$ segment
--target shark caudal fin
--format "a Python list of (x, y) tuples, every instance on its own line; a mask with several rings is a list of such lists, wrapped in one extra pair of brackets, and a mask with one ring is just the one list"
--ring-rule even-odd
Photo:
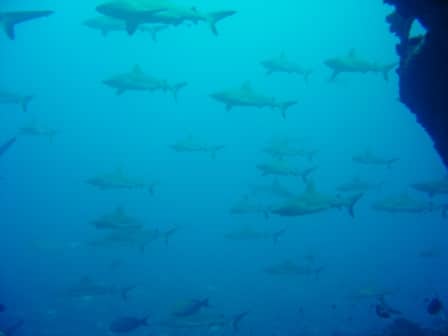
[(163, 237), (165, 245), (168, 245), (170, 240), (174, 234), (176, 234), (179, 229), (179, 226), (176, 226), (163, 233)]
[(223, 148), (224, 150), (224, 146), (217, 146), (213, 147), (210, 151), (213, 161), (214, 159), (215, 161), (216, 157), (217, 152), (222, 150)]
[(242, 312), (242, 313), (235, 315), (232, 319), (232, 329), (234, 333), (238, 332), (239, 330), (240, 325), (242, 321), (248, 314), (248, 312)]
[(280, 237), (284, 235), (286, 233), (286, 229), (282, 229), (282, 230), (275, 232), (274, 232), (272, 236), (274, 244), (276, 245), (278, 242)]
[(347, 209), (349, 213), (349, 214), (353, 219), (355, 216), (354, 209), (359, 200), (363, 197), (364, 194), (362, 192), (351, 197), (347, 205)]
[(120, 295), (123, 301), (127, 302), (127, 301), (129, 297), (129, 292), (135, 289), (136, 288), (135, 284), (134, 286), (125, 287), (120, 290)]
[(26, 98), (25, 96), (21, 102), (22, 109), (25, 113), (26, 112), (28, 111), (28, 107), (29, 103), (33, 100), (33, 97), (31, 96), (26, 96)]
[(280, 104), (280, 108), (282, 115), (283, 118), (286, 119), (286, 113), (289, 108), (297, 104), (297, 101), (289, 101)]
[(397, 158), (393, 159), (392, 159), (387, 162), (387, 168), (391, 168), (393, 164), (399, 161), (399, 159)]
[(382, 72), (384, 80), (388, 81), (389, 79), (389, 74), (391, 70), (395, 68), (397, 64), (395, 63), (391, 64), (390, 64), (383, 67)]
[(186, 82), (182, 82), (175, 85), (170, 89), (176, 102), (178, 101), (178, 97), (179, 91), (188, 85), (188, 83)]
[(310, 168), (309, 168), (303, 171), (300, 175), (300, 176), (305, 184), (307, 184), (309, 182), (309, 178), (312, 173), (319, 167), (315, 166)]
[(207, 18), (210, 26), (210, 28), (214, 35), (218, 36), (218, 32), (216, 26), (217, 23), (225, 18), (233, 15), (236, 14), (236, 11), (219, 11), (217, 12), (213, 12), (208, 14)]

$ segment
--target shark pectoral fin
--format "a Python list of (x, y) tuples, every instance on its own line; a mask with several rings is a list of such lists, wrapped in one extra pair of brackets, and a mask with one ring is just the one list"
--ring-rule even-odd
[(138, 27), (139, 23), (134, 21), (126, 21), (126, 30), (129, 35), (133, 35), (136, 31)]
[(106, 29), (102, 29), (101, 32), (103, 37), (107, 37), (108, 33), (108, 30)]
[(233, 107), (234, 106), (230, 104), (226, 104), (226, 111), (231, 111)]
[(29, 111), (28, 110), (28, 106), (31, 101), (32, 101), (33, 97), (31, 96), (28, 96), (24, 97), (24, 98), (21, 103), (22, 109), (25, 112)]
[(333, 82), (335, 81), (337, 76), (338, 76), (340, 72), (338, 70), (334, 70), (329, 80), (329, 82)]
[(5, 20), (3, 23), (3, 28), (6, 34), (9, 38), (9, 39), (14, 40), (15, 38), (15, 23), (12, 21)]
[(122, 88), (116, 90), (116, 95), (118, 96), (123, 94), (126, 90)]

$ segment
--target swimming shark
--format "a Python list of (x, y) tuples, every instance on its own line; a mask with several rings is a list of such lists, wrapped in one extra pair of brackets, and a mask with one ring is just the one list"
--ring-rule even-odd
[(285, 53), (281, 53), (281, 55), (279, 56), (267, 59), (261, 62), (261, 64), (265, 69), (267, 74), (269, 75), (276, 72), (283, 73), (302, 75), (304, 78), (307, 82), (313, 70), (306, 69), (298, 64), (291, 61), (286, 57)]
[(202, 22), (207, 22), (212, 32), (216, 35), (218, 35), (216, 24), (223, 19), (236, 14), (236, 11), (229, 10), (207, 13), (203, 13), (193, 6), (182, 6), (173, 3), (167, 0), (120, 0), (108, 2), (97, 7), (97, 11), (104, 15), (119, 19), (124, 21), (129, 34), (133, 34), (137, 29), (140, 24), (147, 23), (158, 23), (172, 25), (176, 26), (188, 22), (195, 23)]
[(252, 194), (262, 194), (260, 193), (272, 195), (282, 198), (291, 198), (295, 196), (295, 194), (289, 190), (289, 189), (282, 185), (278, 179), (279, 178), (275, 178), (271, 184), (253, 184), (249, 185), (249, 188)]
[(297, 104), (297, 101), (291, 101), (279, 102), (274, 98), (262, 94), (254, 91), (250, 82), (245, 82), (241, 87), (217, 92), (210, 95), (213, 99), (226, 105), (226, 111), (230, 111), (234, 106), (247, 107), (253, 107), (262, 108), (267, 107), (273, 109), (278, 109), (281, 111), (283, 118), (286, 118), (286, 113), (289, 108)]
[(172, 313), (173, 316), (180, 318), (184, 318), (192, 316), (197, 314), (201, 312), (202, 309), (210, 307), (208, 298), (203, 298), (205, 299), (200, 299), (186, 300), (181, 302), (177, 304)]
[(263, 148), (263, 152), (277, 159), (283, 159), (287, 157), (306, 157), (309, 161), (313, 161), (314, 157), (318, 152), (318, 150), (305, 149), (303, 146), (291, 145), (287, 140), (282, 142), (274, 142), (269, 144)]
[(23, 111), (25, 112), (28, 110), (28, 106), (31, 101), (32, 101), (33, 97), (31, 96), (26, 96), (8, 92), (4, 91), (0, 91), (0, 104), (16, 104), (21, 106)]
[(15, 40), (15, 25), (28, 21), (33, 20), (39, 18), (46, 17), (54, 13), (53, 11), (45, 10), (43, 11), (20, 11), (0, 12), (0, 26), (2, 26), (6, 34), (11, 40)]
[(291, 167), (286, 161), (282, 160), (272, 160), (265, 162), (261, 163), (256, 166), (258, 170), (260, 170), (263, 176), (273, 175), (276, 176), (289, 176), (300, 177), (305, 183), (309, 177), (318, 167), (311, 167), (303, 169), (299, 169), (294, 167)]
[[(105, 38), (109, 33), (114, 32), (119, 32), (126, 31), (126, 26), (124, 22), (120, 20), (105, 16), (97, 16), (84, 21), (83, 24), (88, 27), (95, 30), (99, 30), (102, 34)], [(158, 33), (169, 28), (169, 25), (155, 24), (145, 24), (139, 26), (138, 31), (142, 32), (149, 33), (153, 41), (155, 42), (157, 41)]]
[(17, 137), (12, 137), (4, 143), (0, 145), (0, 157), (4, 155), (11, 147), (16, 141), (17, 139)]
[(117, 169), (116, 171), (109, 173), (98, 175), (94, 177), (90, 178), (86, 181), (88, 184), (98, 188), (102, 190), (123, 189), (147, 189), (152, 196), (154, 193), (154, 189), (158, 182), (155, 181), (148, 183), (141, 179), (137, 178), (130, 177), (125, 174), (123, 170)]
[(376, 73), (381, 73), (386, 81), (389, 77), (389, 72), (396, 67), (397, 63), (392, 63), (384, 65), (367, 61), (357, 56), (356, 52), (353, 48), (346, 56), (338, 57), (328, 59), (323, 63), (333, 71), (333, 72), (330, 80), (334, 80), (340, 73), (361, 73), (363, 74), (371, 72)]
[(174, 144), (169, 147), (178, 153), (187, 152), (201, 152), (210, 153), (213, 159), (217, 158), (216, 157), (216, 153), (226, 147), (223, 145), (209, 145), (200, 143), (195, 140), (192, 136), (189, 136), (184, 139), (179, 140)]
[(28, 124), (23, 126), (19, 129), (19, 134), (27, 136), (42, 137), (48, 137), (51, 143), (52, 141), (53, 143), (54, 136), (58, 135), (58, 131), (54, 129), (45, 127), (39, 125), (34, 121), (33, 121)]
[(378, 156), (375, 154), (369, 149), (368, 149), (363, 152), (359, 153), (358, 153), (352, 156), (352, 160), (357, 163), (361, 164), (368, 165), (387, 166), (389, 168), (395, 163), (399, 161), (399, 159), (397, 158), (385, 158)]
[(345, 197), (337, 195), (331, 195), (323, 194), (317, 191), (312, 181), (308, 181), (306, 189), (302, 194), (287, 201), (283, 204), (272, 208), (271, 213), (282, 216), (300, 216), (317, 213), (331, 209), (337, 209), (346, 208), (352, 218), (354, 216), (354, 207), (364, 194), (362, 193), (355, 194), (351, 196)]
[(138, 230), (143, 228), (143, 224), (137, 219), (127, 214), (123, 207), (118, 206), (115, 210), (102, 216), (90, 222), (96, 229), (119, 230)]
[(411, 196), (406, 192), (401, 194), (389, 196), (377, 201), (372, 204), (372, 209), (383, 212), (394, 213), (427, 213), (439, 210), (442, 210), (442, 215), (446, 217), (446, 210), (443, 206), (434, 204), (434, 203), (416, 199)]
[(163, 232), (158, 229), (125, 229), (121, 230), (116, 230), (105, 236), (99, 239), (89, 242), (90, 247), (113, 248), (113, 249), (120, 248), (137, 248), (142, 253), (144, 253), (147, 246), (155, 241), (162, 240), (167, 244), (168, 239), (171, 237), (174, 231), (170, 230)]
[(208, 314), (204, 313), (198, 314), (184, 318), (181, 318), (173, 316), (166, 320), (158, 323), (159, 326), (171, 329), (205, 329), (210, 334), (222, 334), (226, 328), (230, 327), (234, 333), (238, 332), (242, 321), (248, 314), (248, 312), (243, 312), (232, 316), (228, 316), (221, 314)]
[(277, 276), (286, 276), (291, 277), (302, 276), (315, 275), (316, 277), (324, 270), (323, 266), (316, 267), (309, 263), (302, 265), (300, 265), (290, 260), (285, 260), (285, 261), (275, 264), (265, 268), (264, 272), (270, 275)]
[(358, 193), (365, 193), (375, 188), (379, 188), (382, 184), (383, 183), (372, 183), (362, 180), (358, 177), (353, 177), (352, 179), (346, 182), (339, 185), (336, 189), (336, 190), (341, 192)]
[(174, 99), (177, 101), (178, 91), (188, 85), (184, 82), (174, 84), (170, 84), (165, 80), (158, 79), (145, 74), (139, 66), (135, 65), (132, 71), (114, 76), (103, 81), (104, 84), (115, 89), (117, 95), (120, 95), (127, 91), (147, 91), (151, 92), (159, 90), (166, 92), (169, 91), (173, 94)]
[(227, 239), (237, 241), (250, 241), (269, 240), (273, 240), (274, 244), (278, 243), (279, 238), (286, 233), (286, 229), (279, 230), (274, 232), (267, 232), (257, 231), (249, 227), (245, 227), (238, 230), (227, 233), (224, 237)]
[(265, 218), (265, 219), (269, 219), (269, 208), (263, 205), (253, 201), (252, 202), (246, 194), (244, 197), (231, 206), (230, 211), (230, 213), (234, 215), (257, 214), (263, 214)]
[(127, 301), (129, 292), (136, 287), (134, 286), (125, 287), (121, 288), (113, 286), (109, 286), (101, 283), (95, 283), (91, 278), (87, 277), (82, 277), (80, 281), (67, 289), (62, 293), (66, 296), (76, 299), (89, 300), (96, 297), (111, 296), (119, 295), (124, 301)]
[(448, 176), (445, 176), (445, 177), (437, 179), (420, 182), (412, 184), (411, 187), (418, 191), (425, 193), (430, 197), (432, 197), (436, 195), (444, 195), (448, 194)]

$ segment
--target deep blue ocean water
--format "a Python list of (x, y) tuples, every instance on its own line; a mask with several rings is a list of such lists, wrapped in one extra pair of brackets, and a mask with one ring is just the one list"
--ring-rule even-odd
[[(403, 316), (431, 328), (438, 320), (425, 312), (425, 298), (436, 296), (445, 297), (448, 290), (445, 270), (447, 222), (438, 211), (418, 214), (393, 214), (374, 211), (371, 206), (377, 199), (406, 192), (419, 199), (429, 200), (408, 186), (413, 182), (445, 176), (445, 169), (428, 136), (398, 99), (398, 78), (394, 70), (388, 82), (377, 74), (342, 74), (333, 82), (328, 82), (331, 72), (323, 63), (327, 58), (346, 55), (352, 49), (369, 60), (387, 63), (398, 61), (395, 51), (396, 39), (390, 34), (384, 17), (392, 11), (380, 1), (322, 1), (310, 2), (279, 0), (274, 2), (177, 0), (177, 3), (206, 11), (230, 9), (238, 12), (218, 24), (219, 36), (214, 36), (205, 23), (177, 27), (161, 32), (156, 43), (144, 32), (129, 36), (123, 31), (104, 36), (82, 25), (84, 20), (95, 15), (96, 2), (86, 1), (1, 1), (0, 10), (54, 9), (52, 16), (18, 25), (14, 42), (0, 33), (0, 89), (34, 96), (26, 113), (15, 105), (0, 105), (0, 144), (10, 139), (24, 125), (35, 122), (58, 131), (54, 139), (19, 135), (16, 143), (0, 159), (0, 256), (0, 302), (8, 308), (0, 317), (0, 331), (20, 319), (25, 322), (18, 335), (110, 335), (109, 324), (119, 316), (150, 316), (151, 327), (136, 330), (130, 335), (232, 335), (231, 327), (176, 330), (159, 327), (158, 322), (168, 318), (179, 301), (209, 297), (211, 313), (229, 316), (248, 311), (239, 331), (239, 335), (360, 335), (382, 330), (389, 321), (375, 315), (376, 297), (354, 298), (364, 293), (393, 292), (386, 298)], [(356, 176), (381, 186), (366, 193), (357, 206), (354, 220), (343, 209), (296, 217), (269, 216), (267, 221), (262, 214), (233, 215), (228, 210), (248, 193), (248, 184), (270, 184), (274, 178), (262, 176), (255, 166), (269, 158), (261, 149), (274, 137), (304, 138), (307, 145), (318, 151), (313, 163), (319, 168), (311, 175), (318, 191), (336, 195), (335, 187)], [(148, 227), (165, 231), (173, 227), (180, 227), (167, 246), (159, 239), (147, 245), (143, 254), (137, 246), (125, 248), (92, 247), (89, 243), (105, 235), (89, 222), (114, 210), (119, 205)], [(101, 82), (115, 74), (130, 71), (136, 63), (149, 74), (174, 82), (187, 81), (189, 85), (181, 91), (176, 103), (169, 93), (127, 92), (119, 96)], [(230, 112), (208, 95), (212, 93), (248, 82), (257, 90), (284, 100), (298, 100), (284, 120), (278, 110), (234, 107)], [(116, 171), (159, 182), (152, 197), (146, 190), (100, 190), (86, 183), (90, 177)], [(118, 295), (71, 298), (65, 292), (86, 277), (99, 284), (118, 287), (136, 286), (125, 303)], [(308, 82), (296, 75), (274, 74), (267, 76), (259, 62), (282, 53), (292, 60), (314, 70)], [(266, 267), (287, 260), (325, 267), (319, 275), (276, 277), (263, 272)], [(176, 153), (169, 146), (191, 135), (209, 144), (225, 144), (214, 160), (206, 153)], [(224, 238), (227, 233), (246, 227), (265, 232), (287, 229), (276, 245), (269, 240), (235, 241)], [(391, 168), (359, 165), (351, 157), (367, 148), (384, 157), (400, 158)], [(306, 188), (296, 177), (279, 177), (282, 184), (299, 194)], [(306, 158), (287, 159), (292, 166), (308, 165)], [(280, 199), (261, 197), (265, 203), (278, 204)], [(436, 197), (435, 203), (447, 202), (443, 196)], [(422, 257), (422, 251), (433, 251), (430, 257)]]

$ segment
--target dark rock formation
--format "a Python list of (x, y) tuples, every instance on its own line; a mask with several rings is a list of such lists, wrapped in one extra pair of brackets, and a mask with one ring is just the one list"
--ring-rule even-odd
[[(433, 139), (436, 149), (448, 168), (448, 0), (384, 0), (385, 3), (395, 6), (396, 11), (387, 18), (391, 31), (401, 39), (397, 47), (397, 52), (400, 57), (400, 65), (398, 72), (400, 79), (400, 99), (416, 116), (419, 123), (423, 126)], [(418, 20), (427, 31), (424, 36), (409, 38), (409, 31), (414, 20)]]

